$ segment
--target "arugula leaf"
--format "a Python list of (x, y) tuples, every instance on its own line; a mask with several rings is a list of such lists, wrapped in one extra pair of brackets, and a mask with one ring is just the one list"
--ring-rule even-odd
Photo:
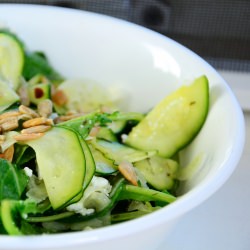
[(34, 224), (28, 223), (27, 221), (23, 220), (21, 221), (20, 232), (21, 230), (22, 234), (27, 235), (35, 235), (44, 233), (48, 233), (43, 228), (38, 226)]
[(62, 81), (63, 77), (51, 66), (46, 57), (43, 53), (39, 52), (26, 52), (25, 55), (25, 61), (23, 71), (23, 75), (26, 80), (30, 80), (33, 77), (38, 74), (41, 74), (45, 76), (53, 82), (57, 83)]
[(6, 199), (12, 199), (16, 200), (20, 198), (28, 182), (28, 178), (25, 174), (23, 170), (18, 168), (16, 165), (12, 164), (6, 160), (1, 158), (0, 161), (0, 201)]
[(16, 144), (15, 146), (15, 150), (13, 160), (13, 162), (19, 166), (20, 166), (28, 162), (32, 159), (35, 158), (35, 152), (32, 148), (27, 145)]

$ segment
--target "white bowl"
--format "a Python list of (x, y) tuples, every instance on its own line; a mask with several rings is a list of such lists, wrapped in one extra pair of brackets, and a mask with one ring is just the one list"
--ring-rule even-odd
[(31, 50), (41, 50), (45, 52), (54, 66), (66, 77), (82, 77), (89, 78), (107, 86), (115, 86), (122, 89), (129, 98), (129, 110), (144, 111), (156, 104), (159, 100), (181, 85), (203, 74), (207, 75), (210, 83), (211, 99), (210, 108), (206, 123), (197, 137), (181, 154), (181, 160), (187, 162), (199, 154), (205, 155), (198, 174), (183, 185), (183, 193), (177, 201), (151, 214), (135, 220), (89, 231), (51, 235), (15, 237), (11, 236), (0, 236), (0, 250), (15, 249), (24, 250), (47, 249), (83, 249), (94, 250), (105, 249), (114, 250), (118, 249), (123, 250), (154, 249), (158, 247), (173, 225), (183, 215), (200, 204), (219, 189), (232, 173), (238, 163), (243, 149), (244, 139), (244, 121), (241, 109), (231, 90), (226, 83), (214, 69), (198, 56), (186, 48), (172, 40), (154, 32), (133, 24), (113, 18), (92, 13), (62, 8), (30, 5), (0, 4), (1, 21), (19, 35)]

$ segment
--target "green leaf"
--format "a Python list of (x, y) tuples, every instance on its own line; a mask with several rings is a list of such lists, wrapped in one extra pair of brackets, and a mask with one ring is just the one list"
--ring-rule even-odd
[(20, 198), (28, 182), (28, 178), (25, 174), (23, 170), (18, 168), (16, 165), (12, 164), (6, 160), (4, 159), (0, 159), (0, 201), (6, 199), (12, 199), (16, 200)]
[(42, 233), (42, 229), (35, 225), (31, 225), (26, 221), (28, 214), (34, 214), (38, 213), (43, 212), (41, 208), (35, 203), (28, 200), (22, 201), (24, 200), (16, 200), (6, 199), (1, 201), (0, 214), (1, 221), (0, 222), (0, 234), (18, 235), (29, 234), (38, 234)]
[(26, 52), (25, 55), (25, 61), (23, 71), (23, 75), (26, 80), (30, 80), (33, 77), (38, 74), (41, 74), (45, 76), (53, 82), (57, 83), (62, 81), (63, 77), (51, 66), (46, 57), (43, 53), (39, 52)]
[(35, 235), (43, 233), (44, 230), (40, 227), (34, 224), (31, 224), (24, 220), (21, 221), (20, 231), (25, 235)]
[(32, 159), (35, 158), (35, 152), (32, 148), (27, 145), (16, 144), (15, 146), (15, 150), (13, 160), (13, 162), (19, 166), (20, 166), (28, 162)]

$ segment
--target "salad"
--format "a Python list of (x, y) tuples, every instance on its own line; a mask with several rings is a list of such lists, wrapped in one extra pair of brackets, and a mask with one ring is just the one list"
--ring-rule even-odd
[(207, 117), (209, 102), (209, 91), (208, 80), (204, 75), (197, 78), (190, 84), (184, 86), (167, 96), (147, 113), (121, 111), (114, 100), (106, 93), (104, 88), (78, 80), (67, 79), (51, 66), (44, 53), (30, 51), (18, 37), (7, 29), (1, 29), (0, 34), (0, 234), (17, 235), (26, 235), (86, 230), (110, 225), (137, 218), (157, 210), (175, 201), (179, 183), (183, 180), (182, 169), (178, 160), (178, 152), (189, 144), (199, 132)]

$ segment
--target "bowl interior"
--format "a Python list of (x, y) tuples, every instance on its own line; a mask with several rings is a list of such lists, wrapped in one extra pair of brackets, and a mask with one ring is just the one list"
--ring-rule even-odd
[[(186, 210), (190, 209), (206, 198), (222, 185), (232, 172), (238, 161), (243, 148), (244, 134), (244, 125), (242, 113), (237, 101), (227, 85), (217, 72), (199, 57), (187, 49), (170, 39), (138, 26), (113, 18), (86, 12), (46, 7), (7, 5), (0, 6), (1, 14), (1, 22), (9, 27), (20, 36), (30, 50), (39, 50), (44, 51), (55, 68), (66, 77), (71, 78), (84, 77), (98, 82), (110, 88), (119, 89), (121, 96), (128, 101), (127, 109), (133, 111), (146, 111), (172, 91), (189, 82), (204, 73), (209, 79), (211, 93), (209, 114), (206, 122), (200, 133), (192, 143), (192, 144), (181, 152), (181, 163), (186, 166), (191, 160), (198, 156), (200, 157), (199, 170), (191, 179), (182, 185), (181, 194), (188, 193), (173, 205), (178, 207), (182, 202)], [(191, 205), (186, 201), (192, 199)], [(172, 209), (172, 217), (176, 213)]]

